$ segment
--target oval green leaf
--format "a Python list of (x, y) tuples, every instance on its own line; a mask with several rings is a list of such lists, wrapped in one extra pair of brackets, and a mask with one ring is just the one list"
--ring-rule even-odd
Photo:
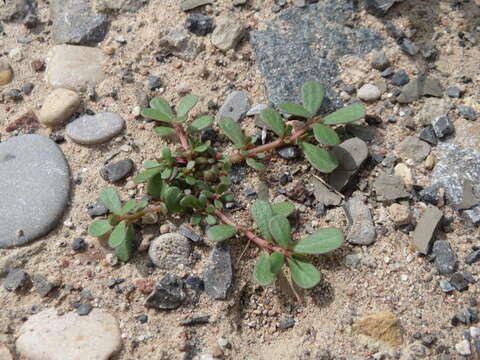
[(304, 118), (310, 118), (311, 116), (310, 112), (301, 106), (296, 104), (290, 103), (284, 103), (279, 105), (279, 108), (285, 113)]
[(99, 220), (90, 224), (88, 228), (88, 232), (91, 236), (98, 237), (99, 237), (105, 234), (113, 229), (112, 225), (110, 224), (108, 220)]
[(244, 146), (247, 142), (247, 138), (244, 134), (239, 124), (232, 119), (227, 117), (223, 117), (218, 122), (221, 129), (224, 134), (235, 144), (239, 146)]
[(321, 124), (315, 124), (312, 126), (315, 138), (320, 144), (324, 144), (332, 146), (337, 146), (340, 142), (340, 140), (336, 132), (336, 131), (331, 128)]
[(302, 93), (303, 107), (310, 112), (310, 116), (315, 116), (320, 108), (322, 104), (325, 94), (325, 89), (323, 85), (315, 81), (307, 81), (302, 88)]
[(157, 174), (153, 176), (148, 180), (147, 185), (147, 192), (152, 198), (156, 200), (160, 200), (161, 199), (161, 195), (163, 180), (162, 182), (161, 174), (157, 173)]
[(277, 274), (282, 268), (284, 264), (285, 259), (283, 254), (278, 252), (273, 252), (270, 256), (270, 263), (271, 267), (270, 268), (272, 273)]
[(261, 111), (261, 117), (263, 120), (269, 127), (277, 136), (282, 137), (285, 135), (285, 125), (283, 120), (281, 117), (274, 109), (270, 108), (267, 108)]
[(246, 164), (252, 168), (258, 171), (263, 171), (267, 168), (266, 167), (264, 164), (257, 161), (252, 158), (247, 158), (246, 160)]
[(336, 158), (332, 154), (325, 150), (317, 146), (304, 142), (300, 144), (306, 158), (315, 168), (324, 173), (330, 173), (338, 167), (338, 162)]
[(121, 211), (120, 215), (124, 215), (128, 213), (136, 207), (136, 202), (134, 199), (130, 199), (132, 200), (127, 201), (123, 206), (121, 210)]
[(186, 116), (191, 109), (195, 106), (198, 100), (198, 97), (192, 94), (189, 94), (182, 98), (177, 108), (177, 116), (180, 117)]
[(287, 202), (283, 202), (281, 203), (277, 203), (272, 205), (272, 208), (274, 215), (281, 215), (285, 217), (287, 217), (291, 215), (295, 210), (295, 206), (291, 203)]
[(150, 101), (150, 107), (161, 112), (165, 114), (170, 118), (174, 117), (173, 116), (173, 113), (171, 108), (169, 104), (165, 99), (158, 97), (154, 98)]
[(155, 133), (160, 136), (167, 136), (175, 134), (175, 130), (169, 127), (156, 127), (154, 130)]
[(162, 168), (158, 167), (154, 168), (152, 168), (144, 171), (135, 176), (133, 180), (136, 182), (143, 182), (150, 179), (151, 178), (162, 171)]
[(332, 227), (330, 228), (323, 229), (316, 233), (311, 235), (300, 241), (294, 246), (293, 250), (298, 253), (307, 254), (322, 254), (330, 252), (340, 247), (344, 240), (344, 234), (337, 228)]
[(252, 206), (250, 211), (252, 217), (260, 230), (261, 233), (265, 240), (270, 241), (272, 240), (272, 236), (270, 232), (269, 225), (270, 220), (273, 216), (273, 212), (271, 206), (267, 201), (257, 200)]
[(132, 224), (128, 225), (126, 231), (126, 235), (124, 241), (115, 248), (115, 253), (118, 258), (122, 261), (128, 261), (133, 254), (134, 250), (134, 232)]
[(210, 227), (207, 232), (207, 236), (209, 240), (217, 242), (223, 241), (232, 237), (236, 234), (237, 230), (235, 227), (228, 225), (215, 225), (217, 226)]
[(107, 208), (113, 213), (119, 215), (121, 212), (121, 203), (118, 194), (116, 190), (112, 188), (107, 188), (100, 191), (100, 199)]
[(269, 285), (274, 281), (275, 277), (271, 270), (271, 266), (270, 259), (269, 255), (266, 253), (262, 253), (259, 257), (254, 269), (253, 273), (254, 279), (257, 283), (263, 286)]
[(108, 242), (108, 243), (111, 248), (115, 248), (121, 244), (125, 240), (127, 233), (127, 227), (126, 220), (124, 220), (117, 224), (112, 232), (109, 237)]
[(309, 263), (301, 261), (296, 259), (292, 259), (288, 258), (288, 262), (294, 282), (300, 287), (305, 289), (309, 289), (315, 286), (319, 283), (320, 279), (320, 274), (318, 270), (314, 266)]
[(168, 122), (167, 123), (172, 121), (170, 117), (166, 114), (158, 110), (150, 108), (146, 108), (148, 109), (143, 109), (141, 113), (143, 117), (148, 118), (159, 121), (166, 122)]
[(365, 117), (365, 107), (361, 104), (353, 104), (340, 109), (333, 113), (327, 116), (323, 119), (323, 123), (329, 125), (348, 123), (359, 120)]
[(203, 115), (194, 120), (191, 124), (187, 129), (188, 134), (192, 134), (196, 132), (199, 132), (209, 127), (213, 124), (213, 117), (209, 115)]
[(291, 240), (291, 228), (288, 219), (280, 215), (276, 215), (270, 219), (269, 226), (270, 232), (277, 243), (279, 245), (283, 248), (288, 248), (290, 244)]

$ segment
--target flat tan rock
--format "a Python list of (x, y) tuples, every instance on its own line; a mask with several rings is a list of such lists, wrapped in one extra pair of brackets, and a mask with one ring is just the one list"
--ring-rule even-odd
[(47, 59), (46, 79), (50, 85), (56, 88), (61, 87), (78, 91), (84, 91), (90, 87), (94, 87), (100, 83), (105, 79), (105, 74), (103, 70), (104, 55), (100, 49), (85, 46), (57, 45), (52, 48), (48, 54)]
[(30, 317), (20, 330), (20, 334), (16, 342), (17, 352), (29, 360), (107, 360), (116, 352), (120, 350), (121, 344), (121, 336), (117, 321), (113, 316), (99, 309), (95, 309), (87, 316), (81, 316), (73, 312), (61, 316), (57, 315), (56, 310), (51, 308)]
[(78, 94), (71, 90), (63, 88), (59, 88), (52, 91), (45, 100), (41, 109), (36, 113), (37, 117), (42, 124), (48, 127), (54, 128), (61, 125), (72, 116), (79, 106), (81, 100)]

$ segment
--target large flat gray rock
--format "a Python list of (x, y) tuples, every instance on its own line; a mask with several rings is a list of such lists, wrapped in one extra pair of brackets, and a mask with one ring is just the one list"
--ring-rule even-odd
[(49, 232), (59, 220), (62, 215), (67, 203), (70, 189), (69, 170), (68, 165), (62, 152), (58, 146), (47, 137), (33, 134), (14, 137), (0, 144), (0, 248), (10, 248), (28, 243)]

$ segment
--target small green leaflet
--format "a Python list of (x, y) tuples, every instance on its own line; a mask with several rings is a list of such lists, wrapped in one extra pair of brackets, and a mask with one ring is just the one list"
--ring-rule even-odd
[(171, 186), (167, 189), (165, 193), (165, 203), (168, 209), (173, 212), (180, 212), (182, 209), (179, 203), (181, 201), (179, 201), (182, 196), (180, 193), (180, 190), (176, 187)]
[(296, 104), (290, 103), (284, 103), (279, 105), (279, 108), (286, 113), (289, 114), (304, 118), (310, 118), (311, 116), (310, 112), (301, 106)]
[(115, 249), (115, 253), (120, 260), (123, 261), (128, 261), (129, 259), (132, 255), (134, 250), (134, 246), (133, 242), (134, 238), (134, 232), (132, 224), (128, 224), (125, 229), (125, 235), (123, 241), (116, 246)]
[(192, 134), (196, 132), (199, 132), (209, 127), (213, 124), (213, 117), (209, 115), (203, 115), (194, 120), (191, 124), (187, 129), (188, 134)]
[(209, 240), (217, 242), (223, 241), (232, 237), (236, 234), (237, 231), (235, 227), (228, 225), (215, 225), (217, 226), (210, 227), (207, 232), (207, 236)]
[(160, 165), (157, 161), (153, 160), (148, 160), (144, 162), (143, 166), (145, 169), (149, 169), (151, 168), (160, 166)]
[(263, 120), (277, 136), (282, 137), (285, 135), (285, 127), (284, 122), (280, 115), (273, 109), (271, 108), (267, 108), (261, 111), (261, 117)]
[(270, 259), (271, 271), (272, 273), (277, 274), (282, 268), (284, 264), (284, 255), (278, 252), (274, 252), (270, 255)]
[(295, 210), (295, 206), (291, 203), (287, 202), (283, 202), (279, 203), (273, 204), (271, 205), (274, 216), (275, 215), (281, 215), (285, 217), (287, 217), (292, 214)]
[(252, 158), (247, 158), (246, 160), (246, 164), (254, 169), (258, 171), (262, 171), (266, 169), (265, 165), (264, 164), (257, 161)]
[(308, 110), (311, 116), (315, 116), (320, 108), (322, 104), (325, 94), (325, 89), (323, 85), (315, 81), (307, 81), (302, 88), (302, 93), (303, 107)]
[(224, 134), (235, 144), (239, 146), (244, 146), (247, 142), (247, 138), (244, 134), (239, 124), (232, 119), (227, 117), (224, 117), (219, 120), (219, 125)]
[(165, 127), (159, 126), (161, 127), (156, 127), (154, 130), (155, 133), (160, 136), (167, 136), (171, 135), (175, 133), (174, 129), (173, 129), (169, 127)]
[(342, 232), (336, 228), (332, 227), (330, 228), (322, 229), (316, 233), (311, 235), (300, 241), (294, 246), (293, 250), (298, 253), (307, 254), (322, 254), (327, 253), (336, 249), (340, 247), (344, 240), (344, 236)]
[(121, 210), (120, 215), (122, 215), (122, 216), (128, 213), (133, 209), (134, 209), (136, 205), (136, 201), (134, 199), (130, 199), (132, 200), (127, 201), (123, 206)]
[(110, 224), (108, 220), (99, 220), (90, 224), (88, 228), (88, 232), (91, 236), (98, 237), (99, 237), (105, 234), (113, 229), (112, 225)]
[(329, 115), (323, 118), (323, 123), (327, 125), (331, 125), (338, 124), (348, 123), (359, 120), (365, 117), (365, 107), (360, 104), (353, 104), (340, 109)]
[(290, 244), (291, 240), (291, 229), (289, 221), (285, 217), (280, 215), (276, 215), (270, 219), (269, 226), (270, 232), (277, 243), (279, 245), (283, 248), (288, 248)]
[(143, 117), (148, 118), (159, 121), (166, 122), (168, 122), (167, 123), (172, 121), (170, 117), (166, 114), (158, 110), (150, 108), (146, 108), (148, 109), (143, 109), (141, 113)]
[(261, 233), (265, 240), (270, 241), (272, 240), (272, 234), (270, 233), (269, 224), (270, 220), (273, 216), (273, 212), (271, 207), (269, 203), (261, 200), (257, 200), (252, 206), (250, 211), (252, 217), (260, 230)]
[(200, 208), (201, 206), (200, 202), (195, 196), (191, 195), (186, 195), (180, 202), (180, 206), (186, 208)]
[(116, 225), (109, 238), (108, 243), (110, 247), (115, 248), (121, 244), (125, 239), (127, 234), (127, 224), (125, 219), (118, 224)]
[(336, 132), (336, 131), (331, 128), (321, 124), (315, 124), (312, 126), (314, 133), (315, 138), (320, 144), (324, 144), (332, 146), (338, 145), (340, 142), (340, 140)]
[(100, 193), (100, 199), (107, 208), (113, 213), (119, 215), (121, 212), (121, 203), (118, 194), (116, 190), (112, 188), (105, 188), (107, 189), (103, 189)]
[(173, 116), (173, 113), (171, 108), (167, 101), (165, 99), (158, 97), (154, 98), (150, 101), (150, 107), (161, 112), (165, 114), (170, 118), (174, 117)]
[(315, 168), (324, 173), (330, 173), (338, 167), (338, 162), (336, 158), (332, 154), (325, 150), (319, 147), (305, 142), (301, 142), (300, 145), (307, 159)]
[(198, 97), (194, 95), (190, 94), (182, 98), (177, 108), (177, 116), (180, 117), (186, 116), (191, 109), (195, 106), (198, 100)]
[(151, 168), (140, 173), (136, 176), (134, 177), (134, 181), (137, 182), (143, 182), (151, 178), (162, 171), (162, 168), (158, 167), (154, 168)]
[(161, 174), (157, 173), (157, 174), (153, 176), (148, 180), (147, 187), (147, 191), (150, 196), (152, 196), (152, 198), (156, 200), (160, 200), (163, 182), (161, 176)]
[(320, 279), (320, 274), (318, 270), (312, 265), (306, 262), (301, 261), (296, 259), (292, 259), (288, 258), (287, 260), (290, 268), (292, 277), (295, 283), (302, 288), (307, 289), (311, 288), (315, 286), (319, 283)]
[(274, 281), (275, 277), (271, 270), (271, 265), (269, 255), (266, 253), (262, 253), (259, 257), (254, 269), (253, 275), (256, 282), (261, 285), (264, 286), (271, 284)]

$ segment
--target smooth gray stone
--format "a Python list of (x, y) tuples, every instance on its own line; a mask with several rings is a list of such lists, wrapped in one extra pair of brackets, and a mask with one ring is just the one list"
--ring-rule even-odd
[(434, 206), (428, 206), (425, 211), (418, 223), (413, 234), (414, 243), (419, 252), (425, 255), (429, 253), (434, 233), (439, 223), (443, 216), (443, 212)]
[(351, 227), (347, 235), (347, 241), (356, 245), (370, 245), (376, 241), (376, 232), (371, 213), (369, 208), (364, 203), (360, 197), (356, 196), (348, 200), (344, 205), (344, 209)]
[(5, 142), (0, 143), (0, 248), (9, 248), (26, 244), (49, 232), (59, 221), (67, 204), (70, 188), (70, 174), (68, 165), (62, 152), (58, 146), (47, 137), (34, 134), (28, 134), (11, 138)]
[(66, 126), (66, 130), (67, 134), (74, 142), (85, 145), (92, 145), (104, 143), (121, 132), (125, 125), (124, 119), (117, 114), (108, 112), (103, 113), (99, 113), (95, 115), (85, 115), (74, 120)]

